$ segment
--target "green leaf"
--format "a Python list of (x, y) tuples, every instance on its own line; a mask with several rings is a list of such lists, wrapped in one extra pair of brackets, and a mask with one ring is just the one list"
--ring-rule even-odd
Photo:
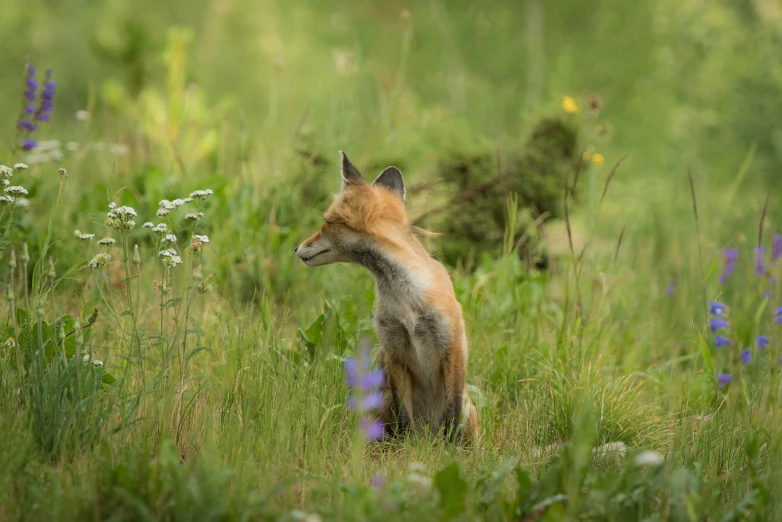
[(439, 500), (440, 506), (443, 511), (443, 520), (451, 520), (461, 513), (464, 507), (468, 485), (466, 481), (460, 476), (459, 468), (457, 463), (453, 462), (438, 472), (433, 478), (433, 482), (439, 494)]
[(104, 384), (109, 385), (113, 384), (116, 380), (110, 373), (106, 372), (104, 372), (101, 378), (101, 382)]
[(18, 308), (16, 310), (16, 318), (17, 324), (19, 328), (26, 328), (28, 325), (30, 320), (29, 315), (25, 310)]

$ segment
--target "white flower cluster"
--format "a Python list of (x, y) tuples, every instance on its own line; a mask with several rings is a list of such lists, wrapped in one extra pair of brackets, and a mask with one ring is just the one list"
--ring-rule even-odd
[(138, 215), (132, 207), (126, 206), (117, 207), (113, 202), (109, 204), (110, 210), (105, 221), (105, 225), (116, 230), (130, 230), (135, 227), (136, 224), (134, 218)]
[(182, 260), (175, 250), (171, 249), (166, 249), (159, 252), (159, 256), (164, 267), (173, 268), (181, 264), (182, 264)]
[(74, 236), (79, 239), (83, 241), (90, 240), (94, 238), (96, 234), (84, 233), (83, 233), (78, 229), (74, 231)]
[(108, 237), (98, 240), (98, 244), (104, 246), (110, 246), (117, 242), (116, 241), (115, 239)]
[(201, 243), (209, 243), (209, 239), (207, 235), (194, 235), (193, 238), (197, 240)]
[(0, 195), (0, 203), (13, 203), (15, 200), (18, 204), (28, 192), (24, 187), (16, 185), (11, 186), (11, 179), (14, 175), (14, 170), (19, 171), (26, 169), (27, 165), (19, 163), (12, 168), (5, 165), (0, 165), (0, 185), (5, 187), (3, 190), (4, 194)]
[(173, 210), (183, 205), (192, 201), (192, 198), (186, 198), (184, 199), (176, 199), (172, 201), (166, 200), (161, 200), (159, 203), (159, 208), (157, 212), (157, 216), (164, 216), (168, 214)]
[(58, 161), (63, 159), (64, 155), (61, 149), (61, 141), (54, 139), (56, 140), (46, 140), (39, 142), (37, 147), (27, 155), (26, 161), (31, 164), (40, 164), (51, 160)]
[(103, 268), (109, 264), (111, 260), (111, 255), (107, 253), (98, 253), (88, 264), (89, 267), (95, 270), (99, 270)]
[(190, 194), (190, 198), (199, 199), (203, 201), (207, 199), (207, 197), (215, 193), (210, 189), (204, 189), (202, 190), (197, 190), (193, 192)]

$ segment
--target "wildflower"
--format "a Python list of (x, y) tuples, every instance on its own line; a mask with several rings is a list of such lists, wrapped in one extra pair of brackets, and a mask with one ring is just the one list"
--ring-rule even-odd
[(98, 240), (98, 244), (104, 246), (108, 246), (112, 245), (117, 242), (116, 241), (115, 239), (108, 237)]
[(21, 138), (18, 143), (22, 150), (27, 151), (34, 149), (37, 145), (37, 142), (33, 139), (29, 139)]
[(173, 234), (166, 234), (162, 239), (161, 241), (164, 242), (174, 242), (174, 244), (177, 240), (176, 236)]
[(765, 348), (770, 342), (770, 338), (766, 336), (758, 336), (756, 337), (757, 345), (758, 349), (761, 350)]
[(76, 152), (80, 149), (80, 145), (76, 142), (67, 142), (65, 146), (66, 150), (70, 152)]
[(116, 204), (112, 203), (109, 206), (111, 210), (107, 213), (107, 217), (105, 221), (105, 225), (116, 230), (130, 230), (134, 228), (136, 223), (133, 218), (137, 216), (136, 212), (133, 208), (128, 206), (116, 207)]
[(154, 227), (154, 224), (151, 222), (146, 222), (141, 226), (144, 228), (150, 228)]
[(725, 284), (728, 278), (733, 272), (735, 269), (739, 251), (736, 247), (732, 249), (725, 249), (723, 254), (725, 261), (725, 265), (722, 274), (720, 278), (720, 284)]
[(24, 188), (20, 186), (9, 186), (4, 189), (4, 193), (10, 194), (15, 197), (19, 197), (28, 194), (28, 191)]
[(658, 466), (664, 462), (664, 457), (659, 453), (654, 451), (646, 450), (636, 456), (634, 460), (635, 464), (639, 466)]
[(88, 266), (93, 269), (98, 270), (106, 266), (111, 260), (111, 255), (107, 253), (98, 253), (88, 264)]
[(749, 349), (745, 349), (740, 355), (740, 359), (743, 364), (750, 364), (752, 361), (751, 352)]
[(733, 377), (727, 374), (721, 373), (715, 373), (715, 377), (717, 378), (719, 387), (723, 387), (730, 382), (731, 382), (735, 379)]
[(194, 213), (188, 213), (185, 215), (185, 219), (188, 220), (197, 220), (204, 215), (200, 211), (198, 214)]
[[(38, 128), (37, 122), (49, 122), (54, 108), (53, 102), (56, 89), (56, 83), (52, 78), (51, 69), (47, 70), (43, 88), (38, 97), (38, 82), (35, 78), (36, 70), (32, 64), (28, 64), (24, 96), (27, 103), (23, 107), (21, 116), (17, 123), (17, 127), (20, 131), (18, 144), (25, 151), (32, 150), (38, 146), (37, 142), (29, 135)], [(36, 107), (35, 101), (39, 101)]]
[(10, 184), (10, 181), (7, 179), (3, 178), (1, 181), (2, 185), (7, 186), (11, 185)]
[(170, 210), (163, 208), (159, 208), (156, 213), (157, 216), (162, 217), (168, 215), (170, 212)]
[(371, 482), (373, 487), (380, 488), (381, 488), (385, 485), (386, 479), (384, 475), (380, 474), (377, 474), (372, 477), (372, 481)]
[(721, 329), (726, 329), (730, 327), (730, 323), (722, 319), (716, 318), (710, 318), (709, 320), (711, 333), (715, 333)]
[(599, 153), (595, 153), (591, 158), (592, 162), (596, 167), (600, 168), (604, 165), (605, 159), (603, 155)]
[(41, 122), (49, 122), (51, 114), (53, 110), (53, 103), (56, 87), (56, 82), (51, 79), (52, 73), (50, 68), (46, 73), (46, 80), (44, 84), (44, 88), (41, 93), (39, 107), (35, 114), (35, 120)]
[(714, 336), (715, 344), (715, 348), (720, 348), (724, 346), (732, 346), (734, 343), (730, 340), (723, 336)]
[(159, 234), (167, 234), (169, 231), (168, 225), (166, 223), (162, 223), (155, 226), (152, 229), (153, 232)]
[(677, 285), (677, 281), (674, 277), (668, 285), (665, 290), (665, 291), (668, 296), (672, 296), (674, 293), (676, 289)]
[(774, 312), (774, 322), (777, 324), (782, 323), (782, 306), (779, 306)]
[(21, 171), (29, 168), (28, 165), (27, 165), (23, 163), (17, 163), (14, 165), (14, 169)]
[[(717, 316), (724, 316), (726, 311), (728, 307), (721, 303), (714, 301), (709, 302), (710, 308), (709, 314)], [(779, 308), (782, 309), (782, 307)]]
[(114, 202), (110, 202), (108, 205), (109, 209), (115, 209), (116, 207), (116, 203)]
[(775, 261), (781, 257), (782, 257), (782, 235), (774, 235), (772, 239), (772, 252), (771, 256), (773, 261)]
[(96, 367), (103, 367), (104, 365), (104, 363), (102, 361), (93, 359), (92, 362), (92, 364)]
[(757, 275), (761, 276), (765, 274), (765, 265), (764, 258), (766, 250), (766, 247), (762, 245), (755, 248), (755, 270)]
[(5, 175), (9, 177), (13, 177), (13, 170), (9, 167), (5, 165), (0, 165), (0, 174)]
[(566, 112), (570, 114), (576, 114), (580, 112), (580, 109), (576, 103), (575, 99), (569, 96), (565, 96), (562, 100), (561, 104), (561, 108)]
[(80, 110), (76, 112), (75, 116), (78, 121), (83, 121), (81, 122), (88, 121), (90, 118), (90, 114), (88, 111), (84, 110)]
[(167, 249), (159, 252), (163, 266), (169, 268), (173, 268), (181, 264), (182, 264), (182, 260), (175, 250), (171, 249)]
[(190, 198), (197, 199), (204, 201), (211, 195), (215, 193), (210, 189), (204, 189), (202, 190), (197, 190), (193, 192), (190, 194)]
[(173, 201), (166, 200), (162, 200), (158, 203), (161, 208), (169, 211), (174, 210), (187, 202), (182, 199), (176, 199)]
[[(383, 401), (382, 393), (376, 390), (383, 384), (383, 375), (382, 370), (369, 371), (369, 347), (364, 343), (360, 359), (348, 358), (345, 363), (345, 372), (348, 385), (353, 391), (348, 401), (348, 408), (354, 411), (358, 411), (363, 414), (381, 408)], [(360, 428), (366, 439), (375, 440), (382, 438), (384, 430), (383, 423), (365, 416), (360, 421)]]
[(0, 195), (0, 203), (11, 203), (13, 202), (13, 198), (10, 197), (5, 195)]

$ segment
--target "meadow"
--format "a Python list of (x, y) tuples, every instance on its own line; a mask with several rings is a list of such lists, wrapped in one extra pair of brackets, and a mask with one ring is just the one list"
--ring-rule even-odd
[[(0, 79), (0, 228), (0, 520), (282, 520), (687, 520), (781, 520), (782, 233), (777, 174), (782, 156), (782, 12), (772, 0), (627, 2), (622, 0), (491, 2), (313, 2), (309, 0), (36, 1), (6, 0), (0, 4), (4, 49)], [(350, 264), (308, 268), (294, 255), (293, 248), (320, 227), (323, 213), (340, 186), (338, 150), (344, 150), (370, 180), (389, 164), (399, 166), (409, 188), (408, 215), (442, 236), (424, 238), (427, 248), (446, 263), (464, 313), (470, 347), (468, 382), (483, 434), (470, 446), (416, 433), (382, 444), (365, 440), (360, 413), (349, 410), (345, 363), (377, 345), (372, 322), (375, 285), (370, 273)], [(567, 130), (567, 154), (534, 147), (534, 136), (553, 121)]]

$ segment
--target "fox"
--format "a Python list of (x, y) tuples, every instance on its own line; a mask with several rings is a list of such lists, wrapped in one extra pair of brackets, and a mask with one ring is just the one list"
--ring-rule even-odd
[(430, 429), (433, 433), (443, 431), (450, 441), (472, 442), (479, 436), (478, 413), (465, 388), (468, 353), (468, 345), (462, 308), (456, 297), (452, 281), (445, 267), (431, 256), (416, 236), (427, 232), (408, 224), (405, 206), (405, 185), (401, 171), (392, 165), (384, 169), (371, 184), (367, 181), (341, 150), (341, 189), (326, 212), (321, 229), (295, 247), (295, 254), (308, 268), (338, 263), (358, 264), (374, 275), (376, 287), (374, 326), (380, 344), (376, 361), (384, 372), (383, 401), (378, 416), (384, 427), (382, 439), (388, 439), (410, 430)]

